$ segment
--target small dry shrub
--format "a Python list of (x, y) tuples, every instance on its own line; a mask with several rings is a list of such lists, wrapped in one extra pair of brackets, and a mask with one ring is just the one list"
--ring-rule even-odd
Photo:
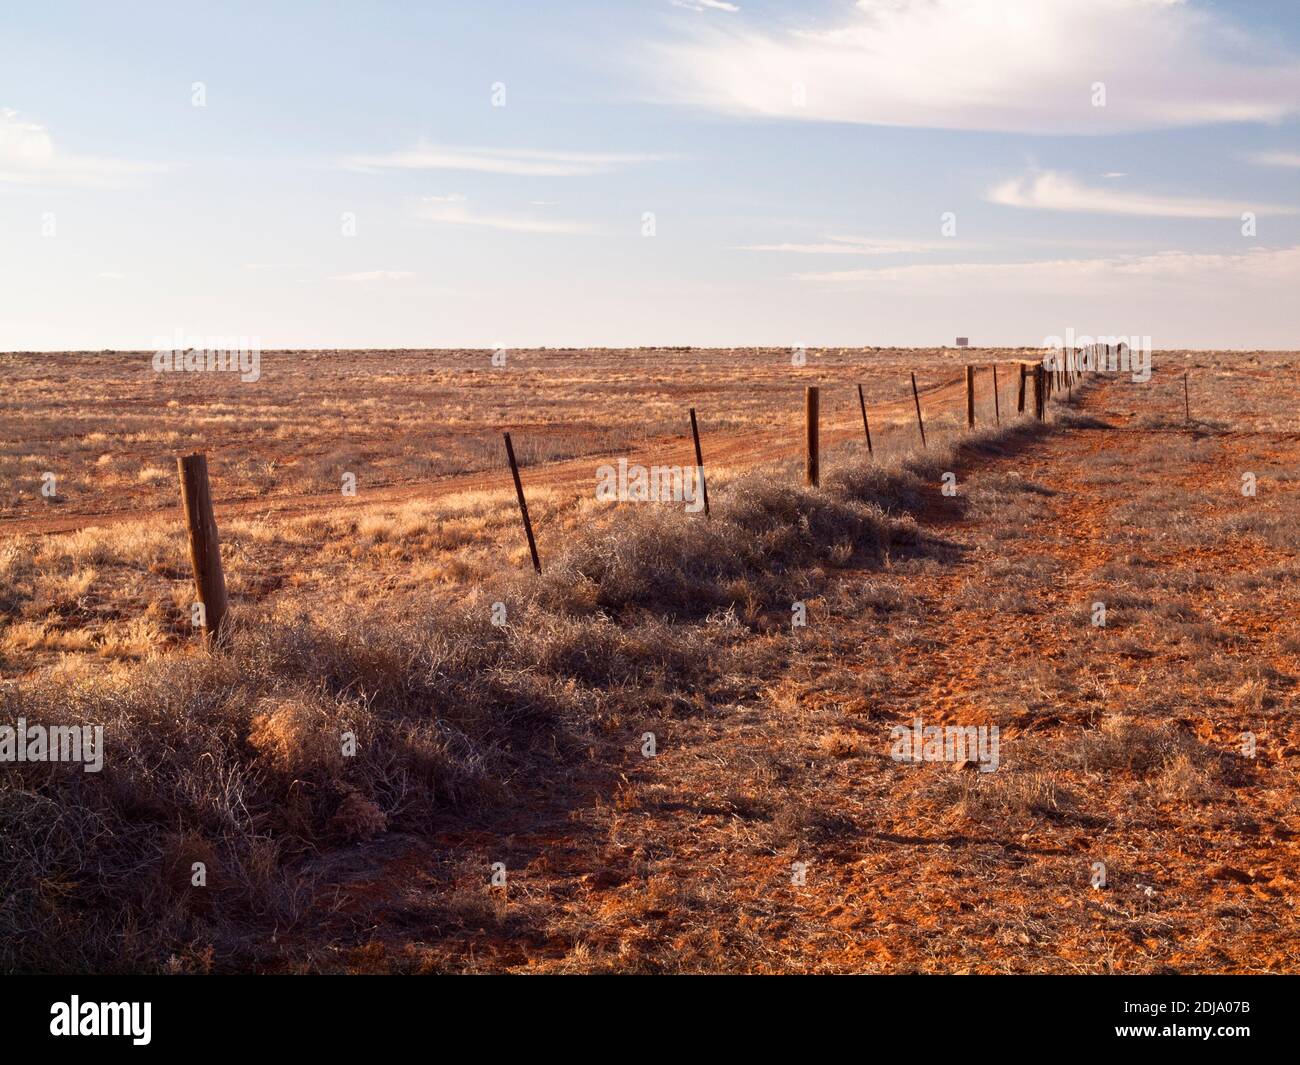
[(1178, 752), (1185, 741), (1182, 735), (1167, 725), (1150, 726), (1126, 717), (1117, 716), (1104, 719), (1099, 728), (1082, 731), (1075, 745), (1066, 753), (1066, 762), (1084, 770), (1102, 770), (1125, 769), (1144, 775), (1158, 769)]
[(1079, 808), (1076, 797), (1044, 773), (1018, 771), (1013, 769), (1002, 769), (988, 774), (966, 770), (948, 784), (956, 813), (965, 819), (986, 824), (995, 824), (999, 821), (1020, 819), (1029, 816), (1057, 819), (1074, 816)]
[(308, 776), (329, 778), (337, 775), (343, 764), (342, 729), (335, 731), (336, 722), (327, 708), (299, 697), (268, 697), (255, 706), (247, 741), (273, 771), (297, 778)]

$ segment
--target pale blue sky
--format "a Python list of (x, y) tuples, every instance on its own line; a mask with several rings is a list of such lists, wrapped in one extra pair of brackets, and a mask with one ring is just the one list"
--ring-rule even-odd
[[(258, 336), (263, 347), (849, 344), (1035, 343), (1064, 331), (1149, 334), (1155, 346), (1300, 347), (1295, 306), (1300, 263), (1300, 13), (1292, 0), (872, 0), (806, 3), (691, 0), (614, 3), (44, 3), (0, 12), (0, 350), (150, 347), (160, 334)], [(1242, 211), (1257, 215), (1255, 235), (1242, 234)], [(193, 107), (193, 82), (204, 84), (207, 106)], [(356, 236), (343, 236), (344, 212), (356, 215)]]

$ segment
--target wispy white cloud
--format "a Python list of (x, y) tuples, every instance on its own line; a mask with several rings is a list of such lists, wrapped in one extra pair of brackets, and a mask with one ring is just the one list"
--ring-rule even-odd
[(141, 176), (173, 169), (168, 165), (74, 154), (58, 149), (45, 126), (24, 118), (16, 110), (0, 108), (0, 183), (32, 185), (50, 187), (109, 187), (125, 184)]
[(390, 153), (348, 156), (341, 164), (347, 169), (368, 172), (400, 170), (446, 170), (543, 177), (582, 176), (604, 173), (632, 164), (656, 161), (672, 157), (658, 154), (554, 151), (544, 150), (438, 146), (422, 143), (415, 148)]
[(588, 234), (596, 232), (595, 227), (585, 223), (515, 214), (481, 213), (470, 206), (465, 196), (458, 195), (422, 197), (415, 216), (422, 221), (439, 224), (479, 227), (510, 231), (543, 234)]
[(1274, 152), (1262, 152), (1253, 154), (1248, 157), (1250, 161), (1261, 165), (1292, 168), (1300, 168), (1300, 152), (1272, 151)]
[(736, 13), (740, 11), (739, 6), (722, 0), (669, 0), (673, 6), (697, 12), (719, 11), (729, 13)]
[(829, 235), (822, 242), (804, 243), (777, 243), (740, 246), (737, 250), (765, 252), (783, 252), (804, 254), (877, 256), (898, 254), (921, 253), (954, 249), (955, 242), (901, 240), (889, 238), (865, 238)]
[[(1300, 58), (1232, 23), (1221, 13), (1177, 0), (859, 0), (850, 15), (824, 29), (769, 30), (702, 20), (657, 56), (650, 74), (670, 99), (726, 112), (796, 119), (920, 127), (1047, 133), (1105, 133), (1233, 121), (1274, 122), (1300, 111)], [(1106, 85), (1106, 106), (1093, 106), (1093, 85)]]
[(401, 270), (375, 270), (332, 276), (329, 280), (345, 282), (358, 282), (395, 281), (405, 280), (415, 276), (413, 272)]
[(937, 286), (952, 291), (959, 284), (967, 294), (984, 289), (1070, 292), (1079, 289), (1130, 285), (1139, 280), (1213, 290), (1242, 281), (1251, 285), (1292, 286), (1300, 280), (1300, 246), (1278, 249), (1255, 248), (1235, 253), (1202, 253), (1171, 251), (1145, 255), (1007, 263), (928, 264), (795, 274), (797, 280), (809, 282), (902, 285), (927, 288)]
[(1100, 213), (1154, 217), (1207, 218), (1239, 218), (1243, 212), (1250, 211), (1261, 214), (1296, 214), (1300, 209), (1290, 206), (1218, 199), (1146, 194), (1112, 187), (1095, 187), (1084, 185), (1067, 175), (1051, 171), (1043, 171), (999, 183), (989, 190), (986, 198), (992, 203), (1013, 207), (1083, 213)]

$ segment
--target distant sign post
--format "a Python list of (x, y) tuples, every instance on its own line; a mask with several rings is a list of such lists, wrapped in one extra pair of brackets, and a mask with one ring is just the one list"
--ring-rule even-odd
[(965, 348), (969, 346), (969, 337), (956, 337), (956, 346), (959, 348)]

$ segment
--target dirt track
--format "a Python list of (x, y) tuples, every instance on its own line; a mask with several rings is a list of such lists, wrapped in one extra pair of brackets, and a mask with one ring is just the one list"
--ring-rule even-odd
[[(464, 493), (510, 491), (510, 477), (504, 465), (501, 470), (461, 474), (430, 481), (393, 483), (366, 487), (358, 497), (343, 497), (337, 492), (254, 497), (221, 501), (219, 480), (216, 485), (218, 521), (236, 517), (295, 517), (344, 507), (436, 499)], [(702, 442), (706, 467), (742, 467), (802, 455), (803, 442), (796, 431), (777, 428), (705, 436)], [(0, 537), (66, 533), (88, 528), (174, 518), (177, 508), (163, 508), (29, 517), (0, 521)], [(524, 488), (567, 491), (593, 483), (593, 465), (612, 456), (587, 456), (523, 468)], [(689, 439), (677, 436), (661, 438), (646, 446), (624, 453), (629, 462), (695, 464)], [(944, 409), (963, 400), (964, 378), (955, 377), (918, 390), (925, 400), (923, 414), (933, 415), (936, 402)], [(913, 423), (916, 413), (911, 397), (873, 406), (869, 413), (873, 427)], [(860, 422), (848, 426), (822, 428), (822, 440), (826, 445), (856, 437), (861, 433)]]

